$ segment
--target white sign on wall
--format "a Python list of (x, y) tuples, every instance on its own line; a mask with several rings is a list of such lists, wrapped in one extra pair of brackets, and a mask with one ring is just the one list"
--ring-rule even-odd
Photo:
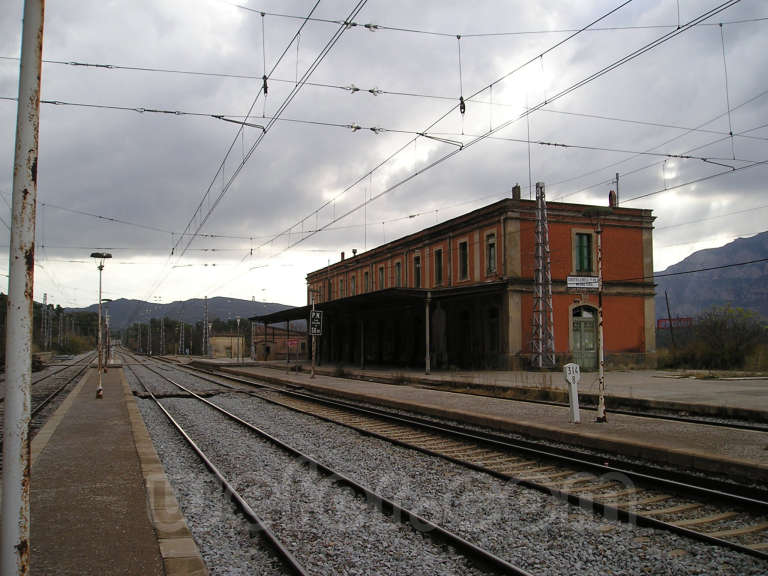
[(567, 276), (567, 288), (571, 289), (590, 290), (599, 290), (599, 278), (596, 276)]

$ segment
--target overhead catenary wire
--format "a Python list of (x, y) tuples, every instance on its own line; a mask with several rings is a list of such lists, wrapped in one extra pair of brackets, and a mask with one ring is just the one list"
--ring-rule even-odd
[[(462, 142), (449, 139), (443, 136), (459, 137), (463, 136), (477, 138), (479, 134), (439, 133), (427, 133), (411, 129), (388, 128), (381, 126), (367, 126), (354, 123), (335, 122), (295, 118), (285, 118), (265, 117), (265, 119), (298, 124), (346, 129), (355, 132), (371, 132), (375, 134), (393, 133), (420, 136), (444, 143), (462, 146)], [(627, 153), (636, 156), (652, 156), (668, 158), (700, 160), (704, 161), (731, 160), (731, 158), (692, 155), (684, 153), (637, 151), (621, 148), (538, 140), (530, 140), (508, 137), (490, 136), (489, 140), (495, 140), (537, 145), (547, 147), (565, 148), (622, 153)], [(189, 112), (174, 110), (150, 109), (138, 107), (128, 107), (64, 102), (52, 100), (40, 102), (59, 105), (83, 106), (113, 110), (155, 112), (180, 116), (196, 116), (209, 117), (221, 120), (228, 120), (227, 115), (205, 113)], [(128, 223), (116, 218), (111, 218), (48, 204), (61, 210), (66, 210), (117, 222)], [(148, 229), (180, 235), (184, 234), (164, 229), (148, 227)], [(197, 234), (201, 237), (212, 237), (217, 235)], [(750, 160), (733, 158), (733, 160), (743, 162)], [(706, 131), (727, 135), (729, 134), (712, 131)], [(756, 137), (761, 140), (768, 140), (768, 138)], [(743, 134), (734, 134), (735, 137)]]
[(614, 281), (621, 282), (626, 281), (651, 280), (658, 278), (684, 275), (710, 271), (744, 266), (766, 262), (768, 262), (768, 258), (760, 258), (751, 260), (715, 266), (706, 267), (690, 270), (681, 271), (666, 273), (655, 273), (650, 276), (646, 276), (626, 278), (622, 278)]
[[(245, 129), (245, 125), (241, 125), (226, 152), (197, 207), (184, 230), (184, 236), (193, 227), (196, 219), (200, 214), (220, 173), (223, 178), (223, 170), (226, 160)], [(321, 0), (317, 0), (275, 63), (270, 73), (274, 71), (288, 52), (293, 43), (306, 25), (319, 4)], [(168, 257), (168, 264), (165, 275), (160, 277), (151, 287), (149, 291), (150, 295), (158, 289), (172, 271), (171, 266), (174, 254), (184, 237), (183, 234), (172, 248)], [(263, 90), (263, 85), (254, 98), (246, 115), (246, 122), (252, 113), (257, 101)], [(247, 160), (245, 154), (239, 168), (232, 177), (236, 177), (242, 167)], [(193, 234), (198, 233), (207, 220), (207, 215), (196, 229)], [(176, 265), (189, 247), (188, 242), (180, 257), (176, 258)], [(250, 151), (248, 157), (259, 143), (261, 139), (257, 139)], [(227, 190), (225, 188), (219, 196), (219, 200)], [(266, 132), (266, 127), (261, 134), (262, 139)], [(298, 86), (294, 90), (298, 90)]]
[[(710, 18), (737, 3), (740, 0), (730, 0), (702, 13), (677, 29), (661, 36), (639, 48), (634, 50), (603, 68), (562, 90), (528, 110), (516, 118), (507, 121), (466, 143), (463, 147), (451, 151), (433, 161), (375, 195), (368, 201), (373, 201), (387, 194), (420, 175), (449, 159), (464, 150), (512, 124), (527, 115), (555, 101), (634, 59), (695, 26), (697, 22)], [(362, 205), (357, 205), (327, 223), (326, 227), (344, 218), (360, 209)], [(290, 244), (276, 255), (284, 253), (315, 234), (311, 233)], [(509, 77), (508, 73), (503, 77)], [(755, 163), (747, 167), (755, 166)]]
[[(491, 138), (493, 138), (492, 136)], [(201, 236), (202, 236), (202, 235), (201, 234)]]
[[(525, 116), (553, 102), (667, 41), (688, 30), (703, 21), (736, 4), (740, 0), (729, 0), (697, 16), (678, 29), (663, 35), (635, 50), (538, 104), (517, 117), (507, 121), (456, 149), (451, 151), (392, 185), (377, 194), (370, 197), (366, 202), (372, 202), (447, 160), (462, 151), (510, 125)], [(338, 216), (334, 215), (330, 221), (316, 230), (301, 236), (298, 240), (291, 242), (284, 248), (269, 258), (277, 257), (360, 209), (365, 204), (359, 204)], [(320, 210), (334, 201), (378, 168), (374, 168), (333, 198), (289, 228), (277, 235), (264, 245), (271, 243), (314, 215)], [(455, 106), (428, 127), (425, 132), (430, 129), (448, 115)], [(594, 21), (591, 25), (624, 6), (626, 2)], [(392, 158), (411, 145), (409, 142), (388, 157)], [(547, 53), (567, 40), (563, 40), (543, 52), (542, 55)], [(474, 93), (472, 97), (483, 92), (488, 86)], [(515, 70), (502, 76), (507, 79)], [(528, 62), (535, 62), (539, 57), (535, 57)], [(498, 83), (500, 79), (491, 83), (491, 85)], [(519, 71), (525, 64), (515, 69)]]
[[(143, 106), (123, 106), (53, 100), (41, 100), (41, 103), (54, 105), (109, 109), (145, 113), (154, 113), (181, 116), (192, 116), (209, 117), (220, 120), (238, 123), (235, 119), (247, 117), (234, 114), (219, 114), (184, 111), (176, 109), (161, 109)], [(215, 73), (185, 70), (143, 67), (68, 61), (44, 60), (48, 63), (71, 65), (81, 67), (91, 67), (110, 70), (133, 70), (243, 79), (262, 80), (262, 76), (241, 74)], [(455, 101), (455, 96), (431, 94), (421, 92), (388, 90), (379, 88), (360, 88), (353, 83), (340, 84), (313, 82), (306, 82), (304, 86), (319, 87), (341, 90), (352, 94), (365, 93), (375, 96), (384, 95), (404, 96), (445, 101)], [(696, 132), (715, 134), (730, 134), (721, 131), (687, 127), (672, 124), (655, 122), (619, 117), (542, 108), (539, 112), (573, 116), (655, 127), (685, 130)], [(511, 107), (518, 105), (495, 101), (492, 95), (494, 86), (490, 85), (490, 100), (472, 99), (476, 103), (490, 106)], [(270, 82), (296, 84), (297, 79), (290, 80), (270, 77)], [(768, 137), (746, 136), (740, 133), (733, 136), (765, 141)], [(3, 96), (0, 100), (16, 101), (15, 97)], [(263, 126), (245, 123), (245, 125), (258, 128)], [(0, 59), (18, 60), (18, 58), (0, 57)], [(738, 107), (729, 110), (735, 111)]]
[(655, 229), (657, 231), (697, 224), (703, 222), (749, 212), (754, 212), (768, 208), (768, 204), (762, 204), (764, 205), (755, 206), (744, 209), (708, 217), (700, 218), (696, 220), (689, 221), (663, 226), (656, 226)]
[[(671, 143), (699, 130), (725, 116), (725, 112), (718, 114), (694, 128), (680, 128), (686, 130), (681, 134), (677, 135), (647, 149), (647, 151), (652, 151), (660, 147)], [(612, 169), (635, 158), (635, 155), (609, 164), (582, 174), (552, 183), (550, 187), (556, 186), (580, 179), (607, 169)], [(611, 183), (613, 179), (607, 179), (575, 191), (559, 195), (555, 199), (559, 200), (591, 189)], [(723, 137), (689, 149), (684, 153), (691, 153), (709, 147), (731, 137), (729, 133), (720, 133)], [(734, 111), (750, 104), (768, 95), (768, 90), (764, 90), (731, 109)], [(625, 177), (659, 165), (659, 163), (654, 163), (622, 173)], [(747, 136), (749, 132), (755, 131), (765, 126), (762, 125), (739, 132), (736, 136)]]
[[(460, 35), (469, 38), (484, 38), (510, 36), (576, 33), (580, 28), (571, 28), (488, 32), (449, 31), (431, 30), (416, 28), (373, 23), (362, 24), (357, 22), (314, 17), (309, 20), (318, 23), (337, 24), (344, 24), (350, 28), (354, 28), (371, 31), (383, 31), (398, 32), (438, 37), (452, 38)], [(679, 16), (676, 24), (610, 26), (590, 28), (591, 32), (642, 30), (675, 29), (680, 28)], [(302, 16), (285, 13), (265, 11), (261, 9), (227, 1), (225, 3), (248, 12), (289, 19), (303, 19)], [(753, 17), (726, 22), (730, 24), (741, 24), (765, 21), (768, 17)], [(713, 23), (701, 23), (702, 26), (718, 26)]]
[[(389, 155), (367, 172), (356, 179), (339, 193), (319, 206), (297, 222), (277, 234), (270, 241), (263, 243), (262, 247), (288, 234), (292, 230), (311, 218), (327, 207), (332, 205), (345, 194), (381, 168), (405, 150), (409, 148), (417, 138), (423, 137), (435, 126), (451, 114), (458, 106), (454, 105), (432, 122), (413, 139), (407, 142)], [(525, 61), (489, 84), (479, 89), (464, 100), (471, 100), (483, 93), (485, 90), (518, 72), (530, 64), (536, 62), (538, 58), (551, 52), (569, 41), (585, 30), (615, 13), (628, 4), (633, 0), (626, 0), (568, 36), (550, 46), (537, 55)], [(366, 202), (370, 202), (381, 196), (381, 194), (375, 196), (371, 193), (371, 198)], [(334, 213), (332, 223), (338, 220)], [(512, 122), (506, 122), (502, 127), (508, 126)], [(495, 128), (488, 133), (494, 132), (501, 128)], [(448, 158), (444, 157), (438, 164)], [(454, 155), (456, 151), (453, 151), (450, 156)], [(456, 150), (462, 150), (461, 146)], [(356, 211), (359, 207), (352, 211)]]
[[(299, 81), (277, 109), (243, 159), (239, 164), (197, 226), (195, 233), (199, 232), (218, 205), (253, 153), (261, 143), (266, 135), (277, 120), (299, 92), (304, 83), (312, 74), (338, 41), (346, 29), (342, 24), (337, 30), (302, 76)], [(185, 229), (185, 233), (190, 229), (195, 219), (201, 212), (204, 201), (208, 196), (213, 185), (213, 181), (190, 221)], [(349, 13), (348, 18), (354, 18), (366, 4), (368, 0), (360, 0)], [(273, 72), (303, 27), (304, 23), (269, 73)], [(194, 238), (190, 238), (177, 256), (177, 260), (183, 257), (184, 253)], [(181, 240), (175, 245), (175, 249), (180, 245)]]
[[(102, 215), (86, 211), (61, 206), (44, 202), (40, 202), (40, 206), (47, 207), (74, 214), (81, 215), (105, 221), (157, 232), (165, 234), (176, 235), (182, 235), (179, 232), (150, 225), (109, 216)], [(205, 238), (220, 238), (229, 239), (252, 240), (258, 237), (254, 237), (241, 235), (206, 233), (199, 233), (196, 237)]]
[[(555, 200), (560, 200), (597, 187), (603, 185), (610, 184), (614, 180), (604, 180), (599, 183), (584, 187), (576, 191), (560, 195)], [(709, 147), (713, 145), (727, 140), (730, 136), (726, 135), (725, 136), (687, 150), (687, 154), (695, 151)], [(654, 163), (645, 165), (623, 173), (624, 177), (630, 176), (653, 167), (661, 166), (661, 163), (655, 162)], [(743, 131), (743, 133), (754, 131), (768, 126), (768, 123)], [(707, 161), (713, 164), (717, 164), (717, 162), (713, 162), (714, 158)], [(675, 189), (677, 186), (670, 188), (666, 185), (665, 190), (670, 189)], [(731, 170), (736, 170), (731, 166), (726, 166)], [(620, 164), (621, 162), (615, 163)]]
[[(376, 222), (383, 225), (396, 223), (434, 214), (436, 212), (449, 210), (470, 204), (476, 204), (490, 198), (500, 198), (499, 194), (488, 194), (483, 196), (473, 198), (459, 202), (429, 207), (398, 216), (385, 219)], [(655, 227), (656, 231), (667, 230), (684, 226), (696, 224), (707, 221), (764, 209), (768, 208), (768, 204), (764, 204), (695, 220)], [(126, 247), (111, 247), (63, 246), (44, 243), (41, 248), (68, 250), (112, 250), (129, 251), (136, 248)], [(213, 248), (194, 248), (190, 250), (204, 252), (238, 252), (244, 250), (243, 246), (235, 247), (220, 246)], [(325, 231), (335, 231), (355, 229), (365, 226), (365, 224), (351, 224), (347, 225), (326, 228)], [(324, 249), (305, 249), (304, 252), (333, 252), (336, 250)], [(76, 260), (57, 260), (46, 257), (46, 261), (73, 262), (80, 262)], [(156, 247), (158, 248), (148, 247), (147, 250), (164, 251), (166, 248)], [(248, 240), (248, 237), (228, 237)], [(137, 263), (128, 261), (121, 263), (133, 264)], [(306, 229), (307, 234), (315, 229)], [(198, 266), (205, 266), (208, 264), (194, 264)], [(156, 261), (153, 265), (159, 265)], [(177, 266), (182, 267), (187, 265)]]
[(722, 171), (672, 186), (668, 186), (662, 189), (638, 195), (622, 200), (623, 204), (633, 201), (684, 187), (713, 179), (721, 176), (738, 172), (768, 164), (768, 160), (764, 160), (754, 162), (745, 166)]
[(733, 138), (733, 128), (731, 114), (730, 99), (728, 79), (727, 61), (725, 47), (724, 28), (721, 22), (719, 26), (721, 41), (723, 62), (724, 78), (724, 84), (726, 100), (726, 110), (728, 115), (729, 131), (731, 138), (731, 147), (733, 156), (735, 160), (735, 146)]

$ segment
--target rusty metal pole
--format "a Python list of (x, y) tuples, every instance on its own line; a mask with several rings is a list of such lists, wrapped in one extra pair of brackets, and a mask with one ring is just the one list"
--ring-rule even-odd
[(600, 221), (598, 220), (596, 231), (597, 240), (598, 280), (598, 327), (599, 367), (598, 404), (596, 422), (603, 423), (607, 422), (605, 401), (604, 348), (604, 341), (603, 324), (604, 320), (603, 305), (603, 289), (602, 266), (602, 229)]
[(425, 374), (430, 376), (431, 370), (430, 345), (430, 310), (431, 294), (429, 291), (425, 300)]
[(39, 115), (44, 9), (44, 0), (25, 0), (23, 21), (13, 182), (12, 221), (9, 260), (9, 292), (7, 304), (6, 381), (3, 452), (3, 481), (0, 546), (0, 572), (4, 575), (25, 575), (29, 573), (30, 555), (29, 533), (30, 529), (30, 449), (29, 438), (33, 312), (35, 218), (37, 192)]

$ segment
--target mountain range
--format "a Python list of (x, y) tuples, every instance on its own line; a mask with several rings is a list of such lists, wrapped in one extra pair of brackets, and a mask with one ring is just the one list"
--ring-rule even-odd
[[(117, 330), (123, 329), (137, 322), (146, 322), (151, 318), (158, 318), (165, 317), (177, 320), (181, 318), (184, 322), (193, 324), (203, 319), (204, 299), (192, 299), (184, 301), (176, 301), (166, 304), (124, 299), (120, 298), (107, 303), (111, 327)], [(225, 297), (213, 297), (208, 299), (208, 313), (209, 321), (216, 319), (225, 320), (239, 318), (245, 319), (258, 315), (270, 314), (291, 307), (285, 304), (262, 302)], [(65, 309), (65, 312), (98, 312), (97, 303), (84, 308), (72, 309)]]
[[(655, 272), (656, 290), (656, 318), (668, 317), (664, 291), (668, 294), (671, 317), (694, 317), (712, 307), (729, 305), (752, 310), (760, 314), (763, 318), (768, 319), (768, 231), (748, 238), (739, 238), (721, 247), (698, 251), (660, 272)], [(707, 269), (693, 274), (689, 271)], [(746, 262), (753, 262), (749, 264), (737, 265)]]

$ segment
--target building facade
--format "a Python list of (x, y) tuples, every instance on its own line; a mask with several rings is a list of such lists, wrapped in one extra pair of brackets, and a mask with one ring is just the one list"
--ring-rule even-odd
[[(317, 347), (321, 363), (422, 366), (429, 368), (496, 369), (520, 369), (530, 366), (534, 297), (536, 201), (512, 198), (505, 199), (351, 257), (307, 274), (308, 302), (324, 312), (324, 328)], [(586, 205), (547, 202), (551, 263), (554, 346), (558, 362), (577, 361), (586, 371), (597, 366), (597, 292), (577, 292), (567, 287), (568, 276), (598, 276), (597, 225), (601, 229), (604, 326), (604, 346), (607, 364), (652, 365), (655, 361), (654, 298), (651, 210), (615, 207), (596, 218), (585, 216)], [(294, 311), (306, 319), (308, 306)], [(260, 317), (265, 323), (279, 318)]]
[(212, 358), (232, 358), (249, 357), (250, 353), (246, 346), (246, 342), (244, 337), (233, 334), (223, 334), (209, 337), (209, 353)]
[(297, 330), (289, 330), (276, 326), (269, 326), (259, 323), (253, 323), (252, 336), (254, 344), (254, 359), (259, 361), (278, 360), (307, 360), (307, 337), (306, 332)]

